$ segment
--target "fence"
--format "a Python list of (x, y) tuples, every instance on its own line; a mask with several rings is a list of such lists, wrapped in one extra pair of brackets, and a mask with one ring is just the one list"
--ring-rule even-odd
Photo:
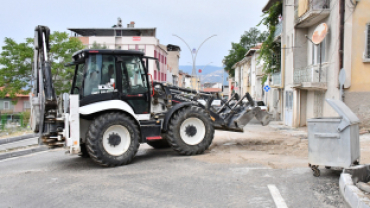
[(18, 127), (24, 127), (24, 116), (21, 114), (1, 114), (0, 119), (0, 126), (1, 130), (4, 130), (5, 128)]

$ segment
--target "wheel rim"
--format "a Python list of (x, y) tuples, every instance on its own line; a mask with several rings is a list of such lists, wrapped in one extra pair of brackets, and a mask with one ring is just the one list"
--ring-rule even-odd
[(180, 135), (181, 139), (187, 144), (190, 145), (196, 145), (200, 143), (204, 139), (205, 135), (205, 126), (202, 120), (201, 120), (197, 118), (189, 118), (185, 120), (184, 120), (181, 125), (180, 128)]
[(114, 125), (112, 126), (111, 126), (104, 132), (103, 137), (103, 146), (106, 152), (114, 156), (118, 156), (123, 154), (127, 151), (129, 147), (131, 142), (131, 138), (130, 134), (128, 130), (125, 126), (118, 125)]

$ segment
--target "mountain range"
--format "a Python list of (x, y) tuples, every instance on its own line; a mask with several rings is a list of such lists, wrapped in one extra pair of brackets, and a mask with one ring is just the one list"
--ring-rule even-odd
[[(200, 74), (200, 77), (201, 83), (210, 82), (216, 82), (220, 83), (222, 79), (222, 74), (224, 70), (223, 67), (215, 66), (211, 66), (209, 65), (205, 67), (204, 65), (196, 66), (198, 77)], [(179, 68), (182, 71), (186, 73), (191, 74), (192, 72), (192, 66), (190, 65), (180, 65)], [(223, 77), (224, 81), (223, 85), (228, 85), (228, 73), (226, 72), (224, 72), (224, 76)], [(198, 73), (199, 68), (200, 69), (203, 69), (201, 73)]]

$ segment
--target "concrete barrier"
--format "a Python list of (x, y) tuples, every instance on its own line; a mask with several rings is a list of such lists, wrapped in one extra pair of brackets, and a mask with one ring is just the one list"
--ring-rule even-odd
[(339, 188), (342, 195), (350, 207), (355, 208), (370, 208), (370, 200), (361, 190), (356, 187), (355, 183), (360, 182), (358, 181), (367, 182), (369, 181), (370, 169), (370, 165), (359, 165), (346, 169), (344, 169), (343, 172), (340, 177), (339, 182)]

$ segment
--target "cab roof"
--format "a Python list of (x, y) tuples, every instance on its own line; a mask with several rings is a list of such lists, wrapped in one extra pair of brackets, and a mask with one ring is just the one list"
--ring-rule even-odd
[(108, 54), (125, 55), (136, 55), (143, 56), (144, 54), (144, 52), (135, 50), (124, 50), (106, 49), (84, 49), (76, 52), (72, 55), (73, 57), (82, 53), (95, 54)]

